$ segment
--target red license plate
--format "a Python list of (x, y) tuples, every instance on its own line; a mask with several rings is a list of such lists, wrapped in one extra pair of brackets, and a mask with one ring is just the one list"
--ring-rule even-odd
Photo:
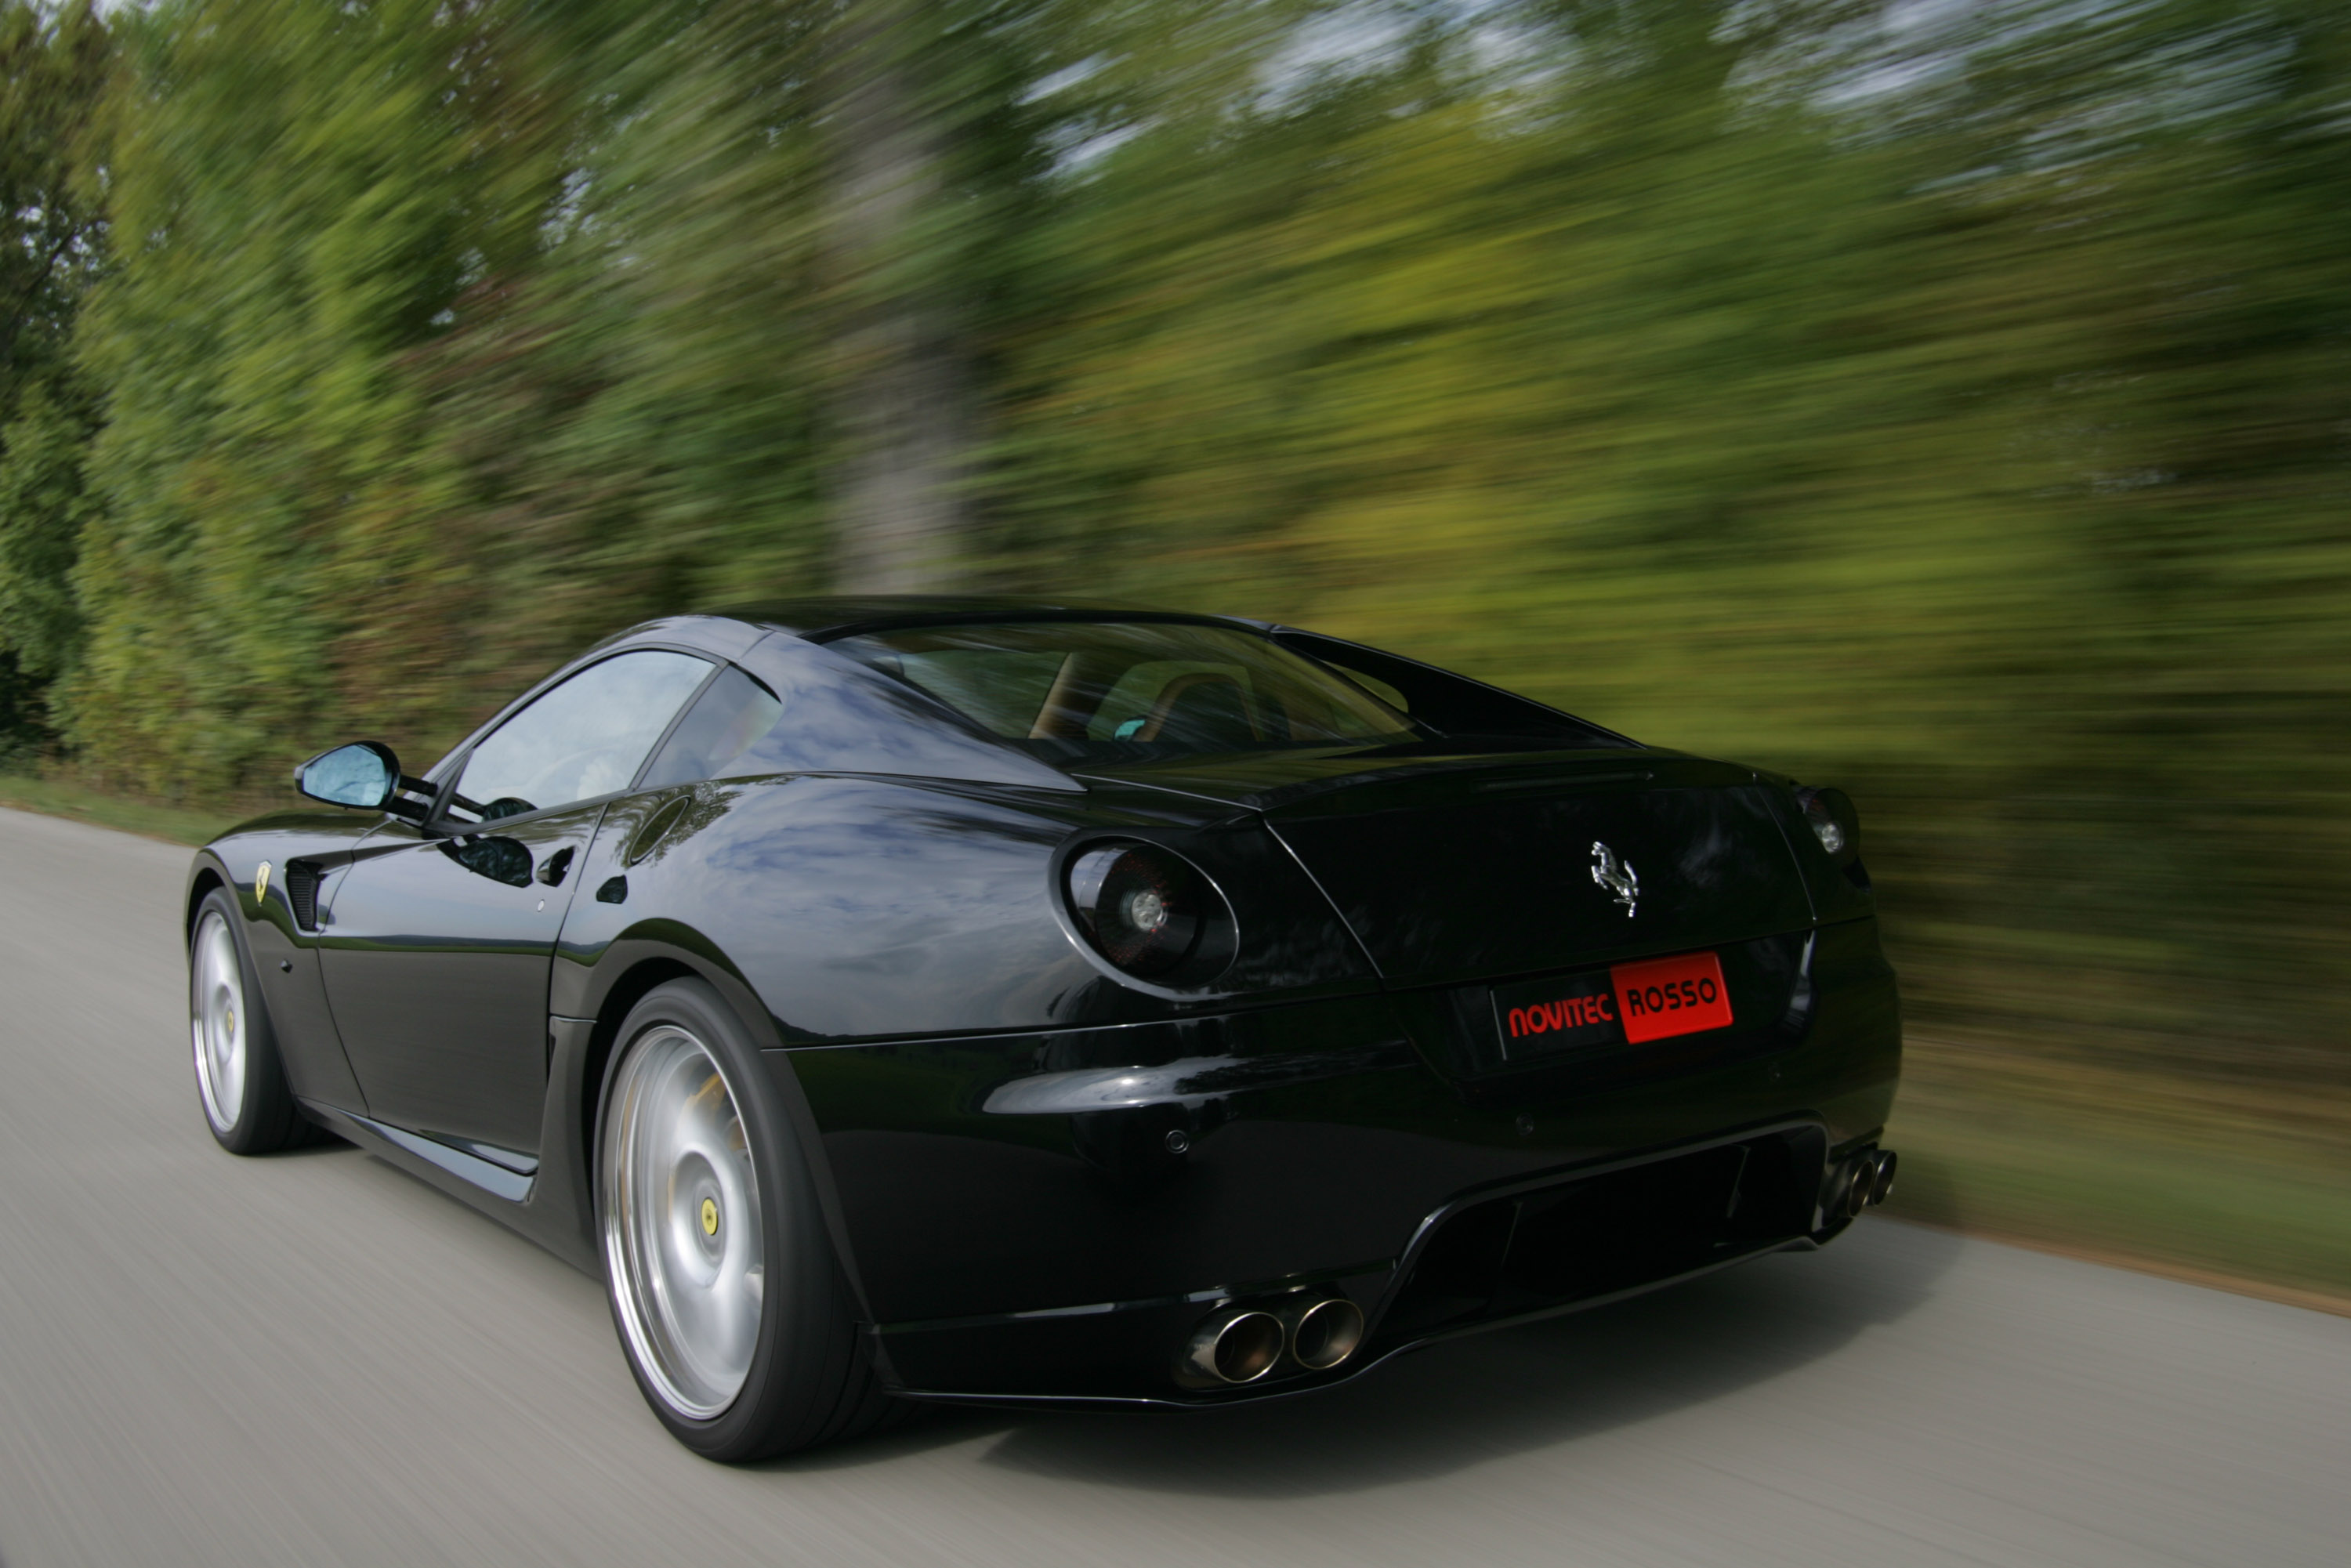
[(1705, 952), (1612, 966), (1610, 973), (1616, 998), (1616, 1011), (1628, 1041), (1635, 1043), (1730, 1026), (1733, 1017), (1717, 954)]

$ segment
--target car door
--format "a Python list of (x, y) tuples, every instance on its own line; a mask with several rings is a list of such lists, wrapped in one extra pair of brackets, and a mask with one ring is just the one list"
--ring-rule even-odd
[(319, 946), (326, 990), (346, 1052), (372, 1118), (469, 1148), (496, 1162), (525, 1169), (537, 1153), (546, 1081), (549, 983), (552, 952), (606, 803), (631, 786), (654, 747), (716, 665), (697, 656), (659, 649), (625, 652), (579, 671), (507, 718), (461, 758), (425, 826), (391, 821), (369, 840), (336, 890)]

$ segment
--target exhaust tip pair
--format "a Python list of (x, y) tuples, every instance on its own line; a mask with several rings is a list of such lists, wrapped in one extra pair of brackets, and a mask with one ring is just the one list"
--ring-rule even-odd
[(1891, 1193), (1898, 1161), (1892, 1150), (1873, 1149), (1861, 1152), (1840, 1174), (1827, 1207), (1832, 1217), (1856, 1218), (1868, 1207), (1883, 1203)]
[(1176, 1365), (1178, 1381), (1196, 1388), (1255, 1383), (1271, 1374), (1286, 1358), (1304, 1371), (1329, 1371), (1351, 1358), (1362, 1343), (1365, 1324), (1362, 1309), (1345, 1296), (1310, 1296), (1251, 1306), (1226, 1306), (1209, 1314), (1193, 1332)]

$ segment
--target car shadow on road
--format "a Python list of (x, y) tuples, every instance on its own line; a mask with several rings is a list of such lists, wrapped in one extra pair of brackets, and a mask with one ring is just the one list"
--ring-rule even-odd
[[(289, 1147), (272, 1152), (267, 1157), (273, 1160), (294, 1160), (341, 1155), (364, 1155), (365, 1152), (329, 1129), (309, 1124), (301, 1132), (301, 1141)], [(386, 1169), (397, 1169), (386, 1164)]]
[(1029, 1473), (1109, 1486), (1233, 1499), (1273, 1499), (1346, 1492), (1445, 1475), (1501, 1457), (1554, 1447), (1713, 1401), (1814, 1364), (1874, 1327), (1895, 1322), (1930, 1298), (1965, 1241), (1944, 1233), (1876, 1220), (1822, 1253), (1782, 1256), (1597, 1310), (1437, 1344), (1318, 1396), (1230, 1409), (1163, 1414), (1043, 1414), (944, 1410), (888, 1437), (777, 1462), (771, 1469), (796, 1473), (859, 1466), (906, 1452), (995, 1437), (985, 1462)]

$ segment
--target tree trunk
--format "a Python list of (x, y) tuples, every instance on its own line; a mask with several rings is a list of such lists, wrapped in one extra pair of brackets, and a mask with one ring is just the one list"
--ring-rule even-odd
[(971, 432), (971, 383), (954, 320), (938, 294), (939, 258), (923, 256), (925, 222), (936, 225), (947, 185), (938, 115), (924, 99), (914, 68), (923, 0), (852, 0), (837, 22), (821, 103), (832, 182), (826, 232), (835, 328), (833, 387), (839, 455), (835, 462), (835, 589), (856, 593), (918, 592), (946, 588), (957, 579), (968, 515), (963, 483)]

